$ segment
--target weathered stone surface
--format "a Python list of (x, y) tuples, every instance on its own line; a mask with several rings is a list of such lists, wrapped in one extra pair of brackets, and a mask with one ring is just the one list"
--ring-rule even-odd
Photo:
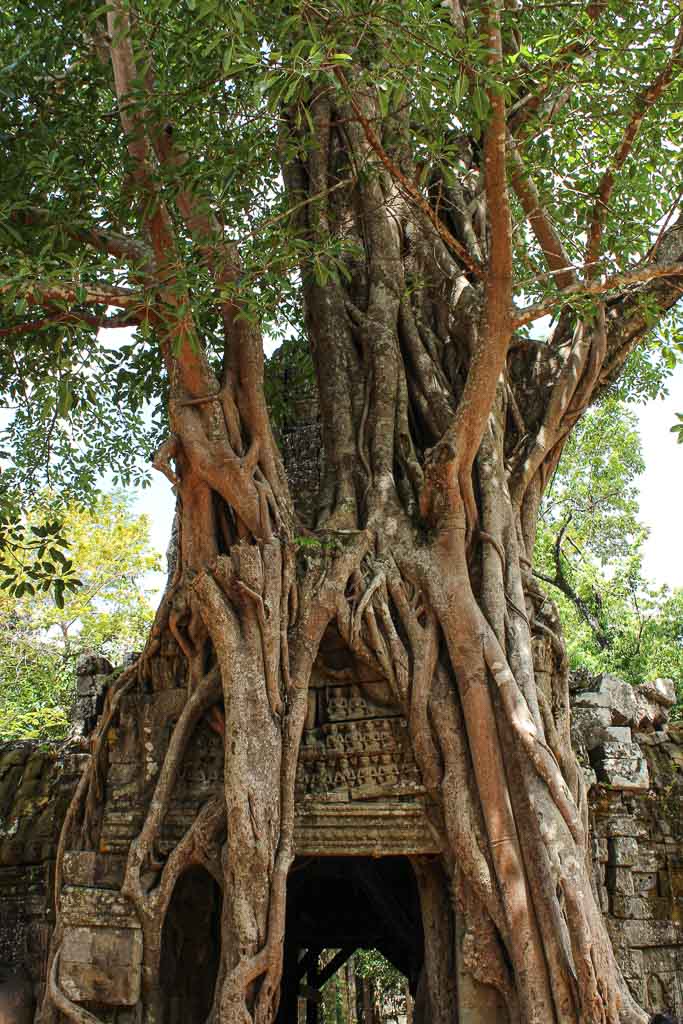
[(628, 837), (616, 837), (608, 840), (608, 864), (611, 866), (632, 866), (636, 861), (638, 857), (638, 843), (634, 838)]
[(571, 724), (572, 740), (575, 747), (584, 746), (587, 752), (608, 738), (606, 730), (611, 726), (611, 713), (610, 708), (578, 707), (572, 710)]
[(613, 894), (630, 895), (634, 895), (634, 877), (632, 872), (629, 868), (613, 866), (608, 866), (605, 877), (606, 887), (609, 893)]
[(430, 824), (424, 801), (416, 801), (392, 807), (387, 801), (371, 808), (360, 804), (321, 804), (298, 819), (295, 834), (297, 852), (303, 856), (351, 855), (355, 856), (406, 855), (411, 851), (417, 854), (437, 854), (441, 848), (441, 841), (437, 831)]
[(643, 757), (622, 757), (604, 758), (595, 764), (595, 769), (598, 781), (625, 791), (637, 791), (646, 792), (649, 788), (650, 783), (647, 762)]
[(639, 872), (656, 872), (661, 862), (665, 857), (664, 853), (660, 853), (650, 844), (638, 843), (637, 855), (633, 863), (633, 870)]
[(626, 977), (642, 977), (643, 973), (644, 957), (643, 951), (636, 949), (625, 949), (620, 954), (620, 966), (623, 973)]
[(60, 963), (59, 982), (66, 995), (75, 1002), (94, 1002), (117, 1006), (131, 1006), (137, 1003), (140, 993), (140, 970), (143, 949), (142, 936), (140, 930), (102, 927), (77, 927), (65, 928)]
[(636, 712), (634, 718), (634, 728), (641, 732), (647, 732), (663, 729), (667, 722), (668, 718), (668, 711), (659, 704), (647, 699), (644, 695), (636, 694)]
[(63, 869), (63, 875), (66, 883), (73, 886), (115, 889), (119, 888), (123, 880), (125, 869), (125, 857), (78, 851), (67, 851), (64, 856)]
[(62, 917), (65, 923), (72, 926), (85, 925), (93, 927), (108, 925), (129, 928), (141, 928), (133, 907), (127, 899), (114, 890), (91, 887), (66, 885), (62, 890), (61, 903)]
[(91, 652), (85, 652), (78, 657), (76, 665), (76, 672), (78, 676), (83, 676), (110, 675), (113, 671), (113, 667), (109, 661), (104, 657)]
[(676, 702), (676, 691), (673, 679), (663, 678), (658, 678), (653, 681), (642, 683), (636, 688), (637, 692), (653, 702), (667, 708), (673, 707)]
[(633, 893), (636, 895), (649, 894), (656, 895), (658, 888), (658, 873), (654, 872), (641, 872), (633, 871), (631, 876), (633, 884)]
[(609, 814), (596, 818), (595, 831), (596, 836), (603, 837), (623, 836), (644, 839), (648, 838), (649, 832), (648, 827), (633, 814), (615, 813), (610, 810)]
[(608, 915), (606, 919), (607, 928), (611, 938), (617, 948), (627, 947), (639, 949), (651, 947), (676, 946), (680, 949), (683, 944), (683, 929), (671, 921), (651, 920), (622, 920)]
[(636, 709), (636, 703), (634, 691), (632, 686), (612, 674), (603, 674), (593, 679), (590, 690), (579, 690), (575, 696), (573, 703), (574, 707), (599, 707), (608, 708), (611, 712), (611, 720), (609, 724), (629, 726), (633, 721)]
[(611, 901), (611, 910), (614, 917), (641, 920), (669, 921), (670, 913), (670, 901), (657, 897), (649, 897), (615, 894)]

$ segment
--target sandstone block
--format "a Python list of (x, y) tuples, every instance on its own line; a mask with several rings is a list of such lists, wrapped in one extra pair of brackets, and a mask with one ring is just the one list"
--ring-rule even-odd
[(634, 730), (642, 732), (649, 732), (663, 729), (668, 720), (668, 710), (661, 705), (647, 698), (644, 694), (636, 692), (636, 711), (633, 724)]
[(620, 867), (612, 865), (607, 867), (606, 876), (606, 887), (611, 894), (634, 895), (634, 882), (632, 873), (630, 868), (624, 867)]
[(640, 754), (640, 748), (635, 744), (630, 744), (630, 749), (633, 753), (629, 755), (621, 754), (614, 756), (599, 756), (608, 746), (618, 746), (607, 744), (595, 749), (596, 757), (594, 764), (598, 781), (622, 789), (632, 791), (648, 791), (650, 784), (650, 780), (647, 762)]
[(626, 979), (629, 990), (636, 1003), (643, 1007), (645, 1003), (646, 996), (645, 991), (645, 979), (641, 977), (628, 976)]
[(595, 678), (590, 691), (579, 691), (574, 699), (575, 706), (608, 708), (611, 712), (611, 724), (628, 726), (632, 723), (636, 709), (636, 701), (634, 691), (632, 686), (614, 675), (605, 673)]
[(138, 929), (140, 925), (132, 904), (116, 891), (105, 889), (68, 885), (62, 889), (62, 913), (65, 924), (73, 926), (104, 926), (110, 923), (114, 926), (129, 929)]
[(668, 921), (670, 905), (668, 900), (657, 897), (630, 896), (614, 894), (611, 901), (611, 909), (614, 916), (618, 918), (623, 918), (648, 921)]
[(602, 836), (600, 837), (595, 837), (593, 843), (593, 859), (600, 863), (606, 863), (608, 859), (608, 851), (607, 838)]
[(610, 708), (602, 707), (573, 707), (571, 717), (572, 742), (575, 747), (584, 746), (589, 753), (592, 749), (607, 738), (605, 730), (611, 726), (612, 716)]
[(633, 871), (632, 876), (634, 895), (642, 895), (649, 894), (656, 895), (658, 888), (658, 876), (656, 872), (639, 872)]
[(66, 927), (60, 960), (60, 984), (66, 995), (75, 1002), (93, 1002), (129, 1006), (137, 1004), (140, 994), (140, 970), (142, 959), (142, 936), (139, 930), (98, 927)]
[(625, 946), (642, 949), (653, 947), (674, 946), (683, 943), (683, 928), (669, 921), (653, 920), (618, 919), (608, 916), (606, 922), (608, 933), (616, 945), (621, 947)]
[(643, 976), (643, 971), (644, 955), (642, 951), (637, 949), (624, 948), (619, 950), (618, 957), (619, 966), (626, 977), (633, 977), (638, 978)]
[(602, 837), (624, 836), (644, 839), (648, 838), (648, 830), (633, 814), (608, 814), (597, 817), (595, 823), (595, 832), (597, 836)]
[(93, 852), (67, 851), (64, 856), (63, 870), (65, 883), (68, 885), (109, 889), (118, 889), (123, 881), (125, 869), (125, 858), (106, 854), (100, 854)]
[(646, 950), (641, 953), (644, 973), (656, 972), (665, 974), (676, 970), (680, 963), (682, 951), (680, 946), (664, 946), (660, 948), (655, 947)]
[(630, 726), (618, 725), (612, 725), (605, 729), (606, 745), (614, 746), (632, 745), (632, 734)]
[(679, 865), (670, 865), (665, 873), (668, 878), (672, 897), (683, 897), (683, 864)]
[(608, 864), (611, 866), (631, 866), (636, 863), (638, 856), (638, 844), (635, 838), (629, 837), (615, 837), (608, 840)]
[(664, 678), (658, 678), (653, 681), (642, 683), (635, 689), (649, 700), (666, 708), (674, 706), (677, 699), (675, 686), (672, 679)]
[(636, 858), (633, 864), (633, 870), (646, 873), (657, 872), (660, 866), (660, 857), (654, 848), (645, 844), (639, 844)]
[(77, 693), (79, 697), (85, 697), (90, 695), (94, 688), (94, 677), (89, 675), (77, 675)]
[(76, 669), (77, 676), (83, 676), (110, 675), (113, 671), (113, 666), (105, 657), (85, 652), (77, 658)]

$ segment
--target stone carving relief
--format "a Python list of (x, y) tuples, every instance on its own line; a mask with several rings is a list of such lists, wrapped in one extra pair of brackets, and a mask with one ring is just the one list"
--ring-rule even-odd
[(309, 706), (297, 772), (297, 797), (302, 800), (359, 800), (404, 795), (416, 795), (423, 792), (418, 770), (412, 755), (406, 722), (393, 702), (389, 686), (384, 680), (363, 680), (361, 673), (327, 671), (322, 665), (315, 673), (309, 695)]

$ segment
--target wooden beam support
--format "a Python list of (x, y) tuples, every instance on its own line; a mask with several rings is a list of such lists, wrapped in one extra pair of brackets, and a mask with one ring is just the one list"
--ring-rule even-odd
[(318, 984), (321, 988), (350, 957), (356, 950), (357, 946), (348, 946), (341, 949), (325, 967), (318, 973)]
[(316, 966), (320, 951), (318, 947), (309, 949), (305, 954), (298, 962), (296, 970), (296, 978), (297, 982), (302, 980), (312, 966)]
[(306, 999), (308, 1003), (312, 1003), (318, 1005), (322, 1003), (323, 999), (322, 993), (317, 989), (305, 984), (300, 984), (299, 987), (298, 992), (301, 997)]

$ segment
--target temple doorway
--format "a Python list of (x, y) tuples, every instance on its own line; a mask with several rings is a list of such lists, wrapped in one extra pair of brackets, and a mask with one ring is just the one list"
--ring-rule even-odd
[(204, 1024), (211, 1009), (220, 960), (221, 891), (216, 882), (204, 868), (194, 867), (183, 873), (176, 884), (167, 912), (162, 933), (160, 976), (160, 985), (164, 1000), (164, 1024)]
[[(281, 1001), (277, 1024), (323, 1024), (330, 1011), (324, 1014), (323, 987), (358, 950), (375, 950), (406, 979), (406, 990), (415, 996), (424, 958), (424, 944), (418, 887), (410, 861), (404, 856), (379, 857), (300, 857), (291, 868), (288, 884), (284, 966)], [(360, 979), (352, 997), (354, 1003), (335, 1014), (337, 1021), (352, 1020), (364, 1024), (376, 1024), (368, 998), (368, 989)], [(345, 999), (349, 1002), (348, 982)]]

